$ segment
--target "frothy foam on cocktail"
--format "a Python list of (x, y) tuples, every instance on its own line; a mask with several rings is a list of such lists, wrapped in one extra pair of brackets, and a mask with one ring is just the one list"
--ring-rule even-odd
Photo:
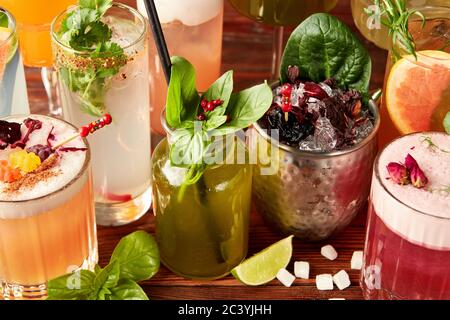
[[(25, 184), (20, 184), (20, 180), (13, 183), (18, 183), (18, 187), (12, 188), (12, 183), (0, 181), (0, 201), (11, 201), (11, 203), (2, 203), (2, 209), (0, 213), (0, 218), (5, 218), (13, 216), (26, 216), (28, 212), (36, 212), (27, 208), (28, 203), (20, 205), (19, 201), (29, 200), (44, 197), (64, 188), (75, 188), (74, 193), (80, 188), (74, 187), (75, 183), (70, 185), (83, 168), (87, 155), (86, 146), (81, 138), (77, 138), (64, 145), (56, 153), (57, 159), (45, 175), (35, 175), (36, 179), (31, 179)], [(9, 122), (23, 123), (24, 119), (29, 118), (41, 121), (43, 126), (39, 129), (31, 133), (24, 149), (40, 144), (47, 145), (48, 137), (51, 145), (56, 145), (61, 142), (74, 135), (77, 130), (63, 121), (43, 116), (33, 115), (27, 116), (10, 117), (6, 119)], [(51, 195), (48, 200), (43, 199), (41, 203), (29, 203), (30, 206), (41, 206), (43, 210), (48, 209), (54, 205), (63, 203), (66, 198), (70, 198), (73, 194), (73, 192), (65, 192), (58, 196), (58, 193)], [(10, 144), (6, 149), (0, 151), (0, 160), (8, 160), (11, 153), (23, 150), (18, 147), (12, 149)], [(22, 123), (21, 128), (22, 138), (27, 131), (27, 128)], [(47, 160), (51, 160), (51, 156), (40, 165), (45, 165)]]
[[(389, 145), (381, 154), (377, 163), (377, 168), (379, 175), (379, 181), (374, 175), (372, 183), (372, 200), (376, 214), (384, 221), (387, 226), (412, 242), (425, 245), (434, 248), (450, 248), (450, 195), (450, 136), (443, 133), (417, 133), (400, 138)], [(408, 153), (415, 158), (429, 180), (427, 185), (423, 188), (419, 189), (411, 185), (399, 185), (390, 179), (386, 166), (391, 162), (403, 162)]]
[[(175, 21), (179, 21), (188, 26), (194, 26), (202, 24), (216, 17), (220, 12), (223, 5), (223, 0), (177, 0), (179, 1), (171, 0), (155, 0), (155, 4), (158, 12), (158, 16), (161, 23), (170, 23)], [(147, 13), (143, 0), (137, 0), (138, 9), (143, 15), (147, 17)]]

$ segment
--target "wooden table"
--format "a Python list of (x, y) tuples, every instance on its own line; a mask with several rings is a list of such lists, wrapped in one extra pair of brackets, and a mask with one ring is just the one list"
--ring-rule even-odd
[[(361, 291), (358, 284), (359, 272), (350, 269), (350, 261), (353, 251), (363, 249), (366, 217), (364, 209), (348, 228), (335, 237), (321, 243), (306, 243), (294, 239), (294, 252), (292, 261), (288, 268), (293, 273), (293, 262), (298, 260), (309, 261), (311, 268), (311, 280), (297, 279), (291, 288), (285, 288), (276, 279), (263, 287), (246, 287), (230, 276), (220, 280), (206, 282), (187, 280), (175, 275), (163, 266), (155, 277), (141, 284), (150, 297), (154, 299), (326, 299), (334, 297), (340, 297), (348, 299), (362, 299)], [(263, 26), (237, 14), (227, 2), (225, 6), (222, 70), (235, 69), (235, 89), (242, 89), (268, 78), (270, 73), (272, 42), (272, 27)], [(105, 265), (108, 261), (113, 249), (121, 237), (139, 229), (154, 233), (154, 215), (150, 212), (137, 222), (123, 227), (108, 228), (98, 227), (98, 236), (100, 264)], [(249, 256), (272, 244), (283, 237), (267, 226), (257, 212), (251, 214), (249, 249)], [(33, 113), (47, 113), (47, 100), (41, 83), (39, 70), (27, 68), (26, 72), (30, 105)], [(315, 275), (323, 273), (335, 273), (344, 268), (350, 273), (352, 286), (343, 291), (318, 291), (315, 286)], [(386, 58), (386, 52), (365, 41), (372, 57), (373, 64), (372, 89), (382, 87)], [(352, 20), (349, 0), (340, 0), (339, 4), (332, 12), (357, 32)], [(329, 261), (320, 255), (320, 246), (331, 243), (340, 254), (335, 261)], [(134, 0), (122, 0), (122, 2), (134, 5)], [(293, 28), (286, 28), (286, 38)]]

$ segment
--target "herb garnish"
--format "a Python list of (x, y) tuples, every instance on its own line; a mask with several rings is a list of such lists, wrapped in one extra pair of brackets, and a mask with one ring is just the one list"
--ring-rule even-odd
[[(170, 157), (171, 165), (188, 168), (179, 194), (182, 198), (185, 188), (189, 185), (195, 184), (202, 176), (204, 171), (208, 166), (204, 160), (205, 156), (214, 142), (211, 138), (231, 134), (249, 126), (263, 116), (270, 106), (272, 101), (272, 92), (267, 83), (261, 84), (237, 93), (233, 93), (233, 71), (228, 71), (212, 84), (210, 88), (200, 97), (195, 86), (195, 69), (188, 61), (181, 57), (172, 57), (172, 69), (168, 92), (166, 110), (166, 119), (169, 126), (174, 130), (171, 134)], [(216, 101), (217, 105), (210, 112), (200, 105), (204, 101)], [(204, 121), (197, 121), (199, 114)]]
[(83, 52), (78, 58), (83, 63), (73, 63), (64, 55), (70, 55), (73, 53), (60, 52), (58, 58), (63, 66), (60, 70), (61, 77), (72, 92), (79, 93), (81, 102), (82, 111), (93, 116), (98, 117), (105, 113), (104, 97), (106, 84), (107, 80), (116, 75), (119, 71), (128, 61), (123, 49), (118, 44), (111, 41), (112, 32), (108, 25), (101, 21), (102, 18), (108, 9), (112, 7), (112, 0), (79, 0), (78, 8), (68, 13), (62, 22), (60, 29), (57, 34), (60, 41), (64, 44), (75, 50)]
[(8, 17), (5, 12), (0, 11), (0, 27), (7, 28), (9, 25), (9, 21)]
[(122, 238), (114, 250), (108, 265), (104, 269), (97, 265), (94, 272), (87, 270), (80, 270), (73, 273), (62, 276), (48, 282), (48, 300), (148, 300), (147, 295), (137, 283), (138, 281), (147, 280), (157, 273), (160, 264), (159, 251), (156, 242), (152, 236), (146, 232), (141, 230), (132, 233)]
[[(391, 37), (394, 44), (398, 41), (402, 44), (406, 51), (417, 59), (416, 50), (416, 46), (412, 35), (409, 30), (409, 20), (411, 16), (416, 15), (422, 20), (422, 29), (425, 24), (425, 18), (423, 14), (417, 10), (413, 9), (407, 9), (405, 0), (374, 0), (374, 4), (380, 9), (380, 16), (385, 16), (385, 18), (381, 19), (381, 23), (389, 29), (389, 34)], [(379, 14), (367, 8), (364, 11), (371, 16)], [(399, 54), (394, 47), (393, 50), (394, 54), (399, 58)]]

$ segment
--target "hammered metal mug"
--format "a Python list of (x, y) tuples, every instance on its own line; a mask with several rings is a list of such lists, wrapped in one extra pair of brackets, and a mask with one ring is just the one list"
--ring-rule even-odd
[(346, 227), (366, 203), (369, 195), (373, 163), (377, 153), (377, 141), (376, 137), (380, 122), (378, 108), (374, 101), (369, 101), (369, 108), (374, 117), (374, 129), (364, 140), (349, 149), (329, 152), (313, 152), (303, 151), (281, 144), (256, 122), (250, 132), (249, 147), (250, 153), (256, 157), (256, 166), (253, 171), (253, 198), (257, 211), (263, 215), (267, 221), (285, 234), (293, 234), (300, 239), (310, 241), (318, 241), (329, 237)]

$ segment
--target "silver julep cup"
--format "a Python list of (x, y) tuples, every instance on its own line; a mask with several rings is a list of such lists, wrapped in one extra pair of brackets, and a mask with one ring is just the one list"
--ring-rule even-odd
[(369, 101), (369, 108), (374, 117), (374, 129), (363, 141), (349, 149), (329, 152), (312, 152), (302, 151), (279, 143), (277, 139), (269, 136), (266, 130), (262, 128), (256, 123), (250, 131), (249, 148), (252, 155), (256, 157), (256, 166), (253, 171), (253, 198), (258, 212), (262, 214), (268, 222), (285, 234), (292, 234), (301, 239), (311, 241), (324, 240), (347, 226), (366, 203), (369, 195), (373, 163), (377, 153), (377, 133), (380, 121), (378, 109), (374, 101)]

